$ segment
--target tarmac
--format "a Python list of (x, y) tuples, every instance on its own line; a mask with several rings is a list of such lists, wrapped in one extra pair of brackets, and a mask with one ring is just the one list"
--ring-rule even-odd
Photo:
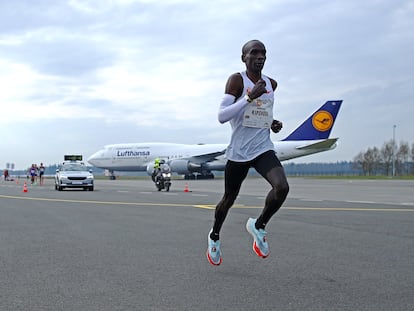
[(252, 250), (252, 240), (245, 228), (246, 219), (260, 215), (269, 187), (262, 178), (248, 178), (243, 185), (239, 197), (226, 219), (221, 234), (223, 261), (219, 267), (210, 266), (206, 258), (207, 234), (212, 225), (215, 205), (223, 194), (223, 180), (173, 180), (171, 191), (158, 192), (149, 178), (141, 180), (96, 180), (95, 191), (72, 190), (56, 191), (50, 178), (44, 186), (28, 184), (25, 193), (23, 181), (0, 181), (0, 310), (54, 310), (112, 310), (388, 310), (414, 310), (414, 181), (394, 180), (331, 180), (299, 178), (289, 178), (290, 192), (284, 205), (267, 226), (270, 255), (267, 259), (258, 258)]

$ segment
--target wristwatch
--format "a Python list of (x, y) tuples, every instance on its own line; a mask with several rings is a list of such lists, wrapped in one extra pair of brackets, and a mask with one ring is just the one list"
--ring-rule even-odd
[(254, 100), (250, 98), (248, 94), (247, 93), (244, 97), (248, 103), (250, 103)]

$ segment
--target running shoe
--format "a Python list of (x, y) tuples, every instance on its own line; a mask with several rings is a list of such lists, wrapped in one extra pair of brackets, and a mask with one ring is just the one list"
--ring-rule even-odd
[(247, 230), (252, 236), (254, 240), (253, 245), (253, 249), (256, 254), (260, 257), (264, 258), (268, 257), (270, 252), (266, 237), (266, 231), (262, 229), (256, 229), (255, 224), (257, 219), (249, 218), (246, 224), (246, 228)]
[(208, 248), (206, 253), (208, 261), (213, 265), (216, 266), (220, 265), (222, 261), (220, 247), (220, 240), (215, 241), (210, 238), (210, 234), (212, 233), (212, 229), (211, 229), (208, 235)]

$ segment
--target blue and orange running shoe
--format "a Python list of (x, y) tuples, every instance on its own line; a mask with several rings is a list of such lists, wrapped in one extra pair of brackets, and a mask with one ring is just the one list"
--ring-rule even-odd
[(222, 260), (221, 255), (220, 244), (220, 240), (215, 241), (210, 238), (210, 234), (212, 233), (212, 229), (211, 229), (208, 235), (208, 246), (206, 254), (208, 260), (212, 265), (217, 266), (221, 264)]
[(266, 234), (267, 234), (265, 230), (261, 229), (256, 229), (255, 224), (257, 219), (249, 218), (246, 224), (246, 228), (247, 230), (252, 236), (254, 240), (253, 245), (253, 249), (256, 254), (260, 257), (264, 258), (268, 257), (270, 253), (269, 246), (267, 242)]

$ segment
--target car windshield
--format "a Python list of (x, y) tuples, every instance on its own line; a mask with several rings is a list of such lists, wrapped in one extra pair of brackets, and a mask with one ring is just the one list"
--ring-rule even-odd
[(61, 165), (60, 171), (88, 171), (87, 167), (81, 164), (74, 163), (72, 164), (66, 164), (62, 166)]

